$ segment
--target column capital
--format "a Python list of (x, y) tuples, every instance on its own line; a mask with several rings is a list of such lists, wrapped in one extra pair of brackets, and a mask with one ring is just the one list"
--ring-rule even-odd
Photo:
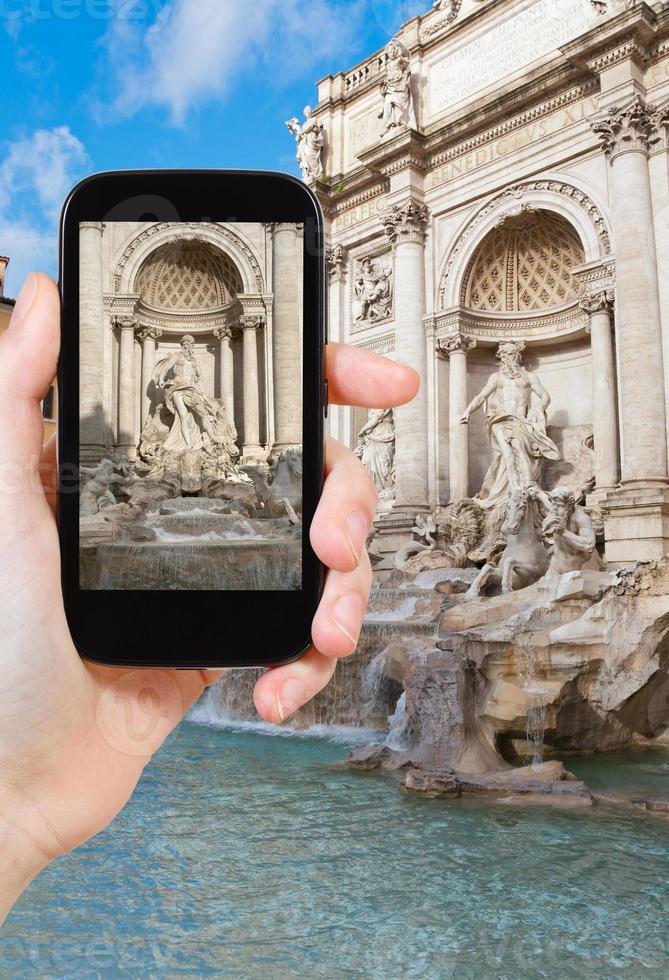
[(411, 199), (405, 205), (395, 205), (381, 217), (386, 234), (393, 245), (409, 242), (423, 244), (427, 233), (428, 211), (427, 206)]
[(89, 221), (83, 221), (79, 223), (80, 230), (95, 230), (101, 233), (105, 230), (105, 225), (103, 222)]
[[(615, 298), (615, 290), (604, 290), (590, 295), (580, 301), (579, 305), (582, 310), (591, 316), (599, 312), (611, 313), (613, 309)], [(585, 331), (589, 332), (589, 326), (587, 326)]]
[(437, 354), (447, 358), (456, 353), (462, 353), (466, 355), (470, 350), (476, 348), (477, 344), (474, 339), (461, 333), (457, 333), (438, 339), (436, 345)]
[(341, 282), (345, 279), (347, 263), (347, 250), (341, 245), (337, 245), (326, 249), (326, 261), (330, 282)]
[(233, 329), (228, 323), (214, 328), (213, 333), (216, 338), (220, 341), (231, 341), (233, 337)]
[(265, 323), (264, 315), (259, 314), (243, 314), (240, 319), (240, 326), (243, 331), (251, 330), (254, 331), (259, 331), (264, 327)]
[(138, 325), (137, 319), (133, 316), (125, 315), (117, 315), (112, 318), (112, 324), (122, 330), (135, 330)]
[(163, 330), (155, 326), (143, 325), (140, 324), (137, 328), (136, 331), (137, 338), (142, 342), (149, 340), (157, 341), (162, 336)]
[(623, 106), (613, 106), (601, 117), (591, 122), (591, 128), (598, 138), (607, 159), (612, 163), (617, 156), (624, 152), (641, 152), (646, 153), (661, 140), (662, 133), (669, 125), (669, 107), (661, 109), (653, 105), (649, 105), (638, 95)]

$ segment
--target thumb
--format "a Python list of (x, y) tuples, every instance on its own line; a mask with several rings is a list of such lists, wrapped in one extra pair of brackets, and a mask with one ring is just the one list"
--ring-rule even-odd
[(27, 279), (20, 293), (7, 331), (0, 338), (0, 509), (5, 519), (9, 511), (15, 519), (21, 514), (35, 518), (32, 506), (44, 507), (45, 503), (40, 477), (40, 465), (43, 436), (43, 422), (40, 404), (55, 376), (60, 338), (60, 308), (58, 290), (53, 280), (42, 274), (32, 273)]

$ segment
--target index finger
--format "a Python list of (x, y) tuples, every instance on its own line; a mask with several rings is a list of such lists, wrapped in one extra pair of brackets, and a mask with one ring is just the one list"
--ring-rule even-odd
[(330, 404), (347, 405), (371, 408), (387, 408), (411, 401), (416, 395), (420, 386), (420, 377), (414, 369), (356, 347), (331, 342), (326, 348), (326, 371), (329, 387)]

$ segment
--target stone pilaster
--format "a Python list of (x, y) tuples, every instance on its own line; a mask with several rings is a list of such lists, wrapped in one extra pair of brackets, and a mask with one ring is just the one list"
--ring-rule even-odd
[(595, 462), (596, 491), (600, 493), (615, 488), (619, 481), (619, 447), (614, 346), (612, 330), (613, 291), (602, 291), (583, 300), (579, 306), (591, 316), (588, 331), (591, 336), (593, 426)]
[(80, 425), (81, 459), (84, 463), (101, 459), (107, 440), (105, 436), (106, 424), (104, 405), (104, 324), (102, 246), (102, 237), (104, 226), (101, 222), (80, 222)]
[(469, 449), (468, 426), (462, 423), (461, 419), (469, 404), (468, 389), (467, 353), (476, 347), (476, 340), (459, 333), (437, 340), (437, 353), (450, 360), (449, 378), (449, 470), (450, 500), (456, 500), (469, 496)]
[(636, 96), (624, 105), (612, 107), (592, 125), (611, 167), (611, 193), (616, 259), (616, 338), (619, 374), (619, 396), (622, 426), (621, 465), (621, 489), (606, 495), (603, 504), (606, 526), (607, 556), (610, 561), (642, 560), (656, 557), (669, 551), (669, 485), (667, 467), (666, 411), (657, 263), (648, 157), (648, 152), (660, 139), (661, 115), (655, 107), (647, 105), (641, 97)]
[(151, 406), (151, 390), (156, 359), (156, 342), (162, 334), (162, 330), (156, 327), (143, 325), (137, 330), (137, 337), (142, 346), (141, 393), (141, 423), (143, 427), (150, 412)]
[(135, 457), (138, 435), (135, 431), (135, 330), (137, 326), (136, 318), (129, 316), (115, 318), (115, 325), (119, 331), (118, 409), (118, 449), (132, 459)]
[(428, 215), (426, 206), (411, 200), (403, 205), (396, 205), (381, 218), (395, 252), (395, 320), (397, 324), (395, 347), (397, 360), (411, 366), (419, 372), (421, 381), (420, 391), (413, 403), (395, 409), (396, 437), (396, 509), (411, 512), (423, 510), (428, 507), (428, 423), (427, 400), (427, 347), (423, 319), (425, 315), (425, 244)]
[(294, 223), (277, 223), (272, 226), (273, 256), (273, 291), (274, 297), (273, 330), (274, 395), (275, 403), (275, 448), (302, 444), (302, 388), (301, 365), (300, 297), (298, 249), (302, 247), (302, 239), (298, 239), (297, 228)]
[[(347, 273), (348, 263), (347, 252), (341, 244), (326, 250), (326, 260), (329, 284), (329, 307), (328, 311), (329, 325), (328, 335), (331, 341), (341, 343), (345, 341), (345, 314)], [(330, 434), (334, 437), (341, 440), (345, 440), (346, 436), (345, 430), (347, 418), (350, 418), (350, 410), (343, 406), (331, 406), (328, 413)]]
[(243, 452), (244, 458), (248, 461), (259, 458), (262, 454), (262, 448), (260, 444), (260, 405), (258, 351), (258, 332), (264, 327), (264, 321), (262, 315), (243, 315), (240, 322), (243, 334), (243, 397), (244, 419), (244, 445)]
[(214, 335), (219, 341), (220, 346), (219, 357), (219, 385), (220, 397), (224, 404), (229, 419), (233, 424), (235, 420), (234, 391), (234, 357), (232, 349), (233, 332), (229, 325), (224, 325), (214, 329)]

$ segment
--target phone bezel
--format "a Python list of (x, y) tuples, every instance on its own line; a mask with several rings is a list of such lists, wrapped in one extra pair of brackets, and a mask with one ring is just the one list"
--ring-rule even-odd
[[(83, 657), (98, 663), (132, 667), (173, 667), (185, 669), (273, 666), (299, 658), (311, 647), (311, 623), (322, 593), (325, 571), (311, 547), (308, 532), (322, 489), (324, 457), (324, 419), (327, 409), (324, 361), (326, 334), (324, 233), (322, 213), (315, 194), (291, 175), (252, 171), (120, 171), (93, 175), (74, 187), (63, 207), (60, 235), (60, 288), (62, 304), (62, 339), (59, 366), (58, 511), (63, 591), (67, 618), (75, 644)], [(142, 220), (196, 222), (298, 222), (304, 224), (304, 339), (303, 403), (304, 459), (303, 542), (303, 588), (300, 592), (96, 591), (79, 589), (79, 380), (80, 222), (135, 221)]]

